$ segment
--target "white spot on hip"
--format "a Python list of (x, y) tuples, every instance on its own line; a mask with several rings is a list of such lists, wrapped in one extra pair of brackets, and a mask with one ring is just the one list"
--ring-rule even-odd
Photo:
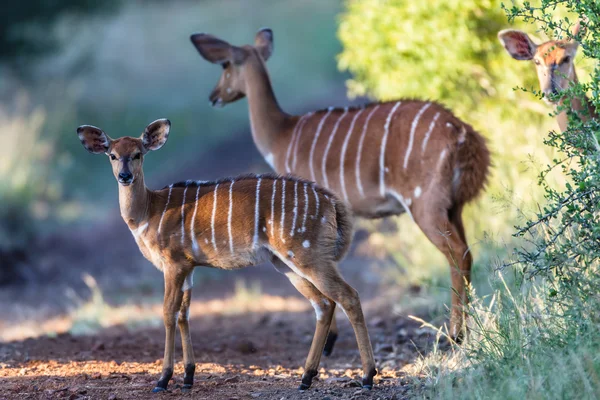
[(310, 246), (310, 242), (309, 240), (305, 240), (302, 244), (304, 248), (309, 248)]
[(288, 253), (287, 253), (290, 258), (294, 258), (295, 256), (294, 252), (290, 250), (289, 249)]
[(419, 198), (421, 196), (422, 190), (420, 186), (417, 186), (414, 191), (414, 194), (415, 198)]

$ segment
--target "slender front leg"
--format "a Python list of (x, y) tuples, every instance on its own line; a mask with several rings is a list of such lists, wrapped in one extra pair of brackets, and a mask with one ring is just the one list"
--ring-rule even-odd
[(183, 298), (178, 319), (178, 323), (181, 336), (183, 353), (184, 369), (185, 367), (184, 378), (184, 383), (182, 391), (186, 392), (191, 390), (193, 384), (195, 369), (195, 361), (189, 326), (189, 309), (191, 298), (191, 289), (187, 289), (183, 294)]
[(185, 276), (182, 272), (173, 267), (165, 267), (164, 271), (165, 287), (165, 291), (163, 307), (163, 316), (166, 334), (165, 341), (165, 347), (162, 374), (153, 392), (161, 392), (166, 390), (169, 381), (173, 375), (174, 357), (174, 346), (176, 315), (181, 305), (183, 296), (182, 287)]

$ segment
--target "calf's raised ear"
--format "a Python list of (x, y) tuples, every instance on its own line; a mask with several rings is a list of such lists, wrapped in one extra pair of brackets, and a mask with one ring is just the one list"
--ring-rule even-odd
[(217, 64), (223, 64), (227, 62), (232, 62), (237, 64), (243, 61), (244, 57), (244, 52), (241, 48), (230, 45), (229, 43), (209, 34), (201, 33), (191, 34), (190, 39), (202, 57), (209, 62)]
[(105, 153), (108, 151), (110, 144), (112, 140), (100, 129), (96, 127), (89, 125), (83, 125), (77, 128), (77, 133), (80, 140), (83, 146), (91, 153), (96, 154), (100, 154)]
[(259, 52), (264, 60), (267, 61), (272, 54), (274, 47), (274, 42), (273, 33), (271, 29), (267, 28), (261, 28), (257, 33), (255, 37), (255, 47)]
[(144, 132), (141, 137), (142, 142), (145, 152), (158, 150), (165, 144), (169, 135), (171, 122), (167, 119), (159, 119), (149, 124), (146, 128)]
[(534, 56), (538, 46), (534, 43), (526, 33), (518, 30), (503, 30), (498, 33), (498, 38), (510, 55), (517, 60), (531, 60)]

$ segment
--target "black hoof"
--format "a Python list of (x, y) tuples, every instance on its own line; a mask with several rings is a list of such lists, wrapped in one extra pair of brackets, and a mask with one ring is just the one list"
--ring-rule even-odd
[(333, 348), (338, 336), (337, 333), (331, 332), (329, 332), (326, 341), (323, 352), (324, 357), (325, 356), (330, 356), (333, 350)]
[(158, 393), (167, 391), (165, 390), (167, 389), (158, 386), (156, 387), (151, 391), (154, 393)]
[(192, 389), (192, 385), (190, 384), (184, 384), (181, 389), (181, 392), (184, 393), (190, 393)]
[(305, 390), (309, 389), (312, 383), (313, 378), (318, 374), (316, 370), (306, 370), (302, 376), (302, 382), (299, 387), (298, 390)]
[(368, 390), (372, 390), (373, 386), (373, 379), (376, 374), (377, 376), (377, 371), (376, 369), (372, 369), (367, 376), (363, 376), (362, 382), (362, 386), (363, 388)]

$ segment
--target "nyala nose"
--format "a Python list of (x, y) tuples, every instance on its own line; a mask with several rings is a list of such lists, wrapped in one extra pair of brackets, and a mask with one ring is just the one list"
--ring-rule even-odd
[(131, 173), (126, 172), (122, 172), (118, 174), (119, 181), (126, 183), (127, 183), (131, 182), (133, 177)]

